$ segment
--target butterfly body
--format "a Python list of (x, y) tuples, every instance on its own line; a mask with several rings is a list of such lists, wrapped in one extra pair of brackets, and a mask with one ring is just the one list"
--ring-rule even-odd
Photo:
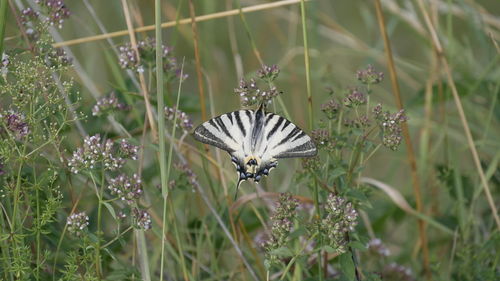
[(236, 168), (239, 177), (238, 186), (241, 182), (250, 178), (257, 182), (269, 174), (271, 170), (277, 166), (277, 159), (282, 158), (316, 156), (317, 150), (310, 137), (290, 121), (280, 116), (270, 112), (266, 112), (262, 104), (258, 110), (240, 110), (224, 114), (214, 118), (198, 126), (194, 131), (193, 135), (197, 140), (217, 147), (226, 151), (231, 155), (231, 159)]

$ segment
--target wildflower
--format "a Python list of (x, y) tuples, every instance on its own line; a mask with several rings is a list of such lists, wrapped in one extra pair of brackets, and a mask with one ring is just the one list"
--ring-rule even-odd
[(328, 130), (324, 129), (316, 129), (311, 132), (311, 136), (314, 142), (318, 148), (324, 148), (328, 150), (328, 151), (332, 151), (335, 147), (335, 143)]
[(275, 80), (279, 74), (280, 70), (278, 66), (276, 65), (269, 66), (265, 65), (262, 65), (261, 70), (260, 68), (257, 72), (257, 74), (259, 78), (269, 82), (271, 82)]
[[(146, 39), (142, 40), (137, 43), (137, 52), (133, 49), (131, 44), (129, 43), (119, 47), (119, 62), (123, 69), (130, 69), (140, 73), (144, 72), (145, 68), (144, 64), (155, 65), (156, 51), (156, 39), (148, 37)], [(176, 77), (180, 80), (185, 80), (188, 76), (184, 73), (181, 78), (181, 69), (175, 57), (173, 57), (173, 48), (171, 47), (162, 45), (162, 60), (163, 58), (162, 66), (165, 74), (170, 78)]]
[(302, 162), (302, 167), (307, 170), (311, 171), (318, 170), (321, 166), (321, 162), (319, 156), (314, 156), (316, 157), (311, 157), (301, 158)]
[(193, 128), (193, 124), (191, 118), (184, 112), (179, 110), (174, 107), (173, 108), (166, 106), (164, 110), (165, 110), (165, 115), (168, 120), (173, 121), (175, 117), (176, 113), (177, 115), (177, 122), (176, 126), (179, 126), (184, 132), (188, 132)]
[(341, 108), (341, 106), (338, 102), (333, 99), (332, 99), (327, 102), (321, 105), (321, 109), (328, 119), (332, 120), (337, 118), (337, 116)]
[(350, 93), (343, 99), (343, 102), (346, 107), (356, 107), (360, 105), (365, 104), (367, 101), (365, 94), (364, 94), (357, 89), (351, 89)]
[(345, 233), (354, 230), (354, 228), (357, 224), (357, 219), (358, 215), (357, 211), (353, 208), (352, 203), (348, 202), (343, 198), (330, 193), (327, 200), (325, 208), (327, 214), (321, 223), (321, 229), (325, 232), (330, 244), (338, 253), (342, 253), (346, 252), (347, 241), (345, 237)]
[(70, 10), (65, 5), (64, 1), (58, 0), (35, 0), (35, 3), (39, 4), (45, 11), (47, 15), (46, 21), (53, 26), (57, 26), (58, 28), (62, 28), (62, 25), (65, 19), (69, 18), (71, 14)]
[(46, 54), (46, 64), (49, 66), (58, 66), (56, 65), (62, 66), (66, 66), (71, 64), (72, 62), (72, 58), (68, 57), (66, 52), (64, 49), (60, 48), (55, 48), (51, 50)]
[(367, 115), (362, 115), (353, 119), (345, 118), (343, 121), (343, 123), (345, 127), (356, 128), (365, 128), (370, 126), (370, 120)]
[(414, 281), (413, 273), (411, 269), (393, 262), (393, 263), (390, 264), (384, 267), (382, 274), (383, 280), (406, 281)]
[(121, 220), (124, 220), (127, 216), (127, 214), (123, 211), (119, 211), (117, 214), (117, 218)]
[(383, 72), (376, 72), (372, 65), (368, 65), (366, 69), (360, 70), (357, 71), (356, 75), (357, 79), (363, 83), (364, 84), (377, 84), (381, 82), (383, 80), (384, 74)]
[[(187, 164), (183, 164), (177, 163), (173, 165), (177, 170), (181, 171), (183, 176), (187, 179), (187, 181), (191, 186), (195, 186), (195, 185), (197, 181), (197, 177), (195, 173), (191, 170)], [(174, 185), (176, 185), (176, 182), (175, 181), (169, 183), (169, 187), (173, 188)]]
[(142, 182), (138, 175), (134, 173), (132, 178), (122, 174), (114, 178), (110, 179), (110, 184), (108, 188), (114, 196), (115, 195), (123, 201), (130, 205), (132, 205), (136, 199), (137, 199), (142, 195), (143, 191), (141, 184)]
[(282, 247), (286, 244), (293, 225), (293, 220), (297, 217), (296, 210), (298, 206), (298, 200), (294, 199), (290, 193), (282, 193), (277, 204), (275, 212), (271, 217), (272, 222), (273, 221), (269, 240), (263, 243), (262, 245), (266, 252), (266, 264), (269, 266), (278, 262), (278, 256), (273, 251)]
[(24, 9), (21, 12), (22, 22), (25, 24), (30, 21), (38, 19), (40, 13), (36, 11), (29, 7)]
[(10, 63), (9, 56), (5, 53), (3, 53), (1, 58), (0, 65), (0, 76), (1, 74), (4, 78), (7, 75), (8, 71), (8, 67)]
[(84, 145), (76, 150), (73, 154), (72, 158), (68, 161), (68, 165), (73, 173), (77, 173), (81, 170), (86, 168), (93, 169), (99, 164), (103, 165), (105, 169), (113, 171), (122, 167), (126, 161), (125, 158), (137, 159), (136, 154), (134, 154), (135, 149), (129, 143), (126, 148), (131, 151), (123, 151), (123, 148), (115, 149), (113, 141), (109, 139), (102, 141), (100, 135), (95, 135), (93, 136), (87, 136), (84, 140)]
[(123, 139), (122, 139), (120, 143), (119, 149), (119, 153), (120, 153), (122, 157), (127, 158), (134, 160), (137, 160), (138, 158), (138, 151), (139, 147), (128, 142), (127, 140)]
[(133, 219), (134, 223), (133, 224), (136, 228), (144, 230), (148, 230), (152, 228), (152, 223), (150, 214), (147, 211), (138, 209), (139, 208), (134, 208), (133, 211)]
[(89, 224), (89, 217), (84, 213), (86, 212), (82, 212), (78, 213), (74, 213), (67, 218), (67, 226), (68, 231), (78, 237), (82, 235), (84, 230)]
[(25, 120), (25, 116), (24, 115), (19, 113), (12, 110), (10, 110), (4, 115), (0, 114), (0, 118), (4, 117), (3, 118), (5, 123), (6, 128), (12, 133), (17, 140), (19, 140), (23, 138), (30, 133), (30, 130), (28, 124)]
[(397, 150), (402, 140), (402, 131), (401, 124), (409, 119), (405, 114), (404, 109), (402, 109), (397, 112), (393, 114), (387, 111), (382, 113), (382, 108), (380, 104), (374, 108), (374, 113), (382, 132), (382, 139), (383, 145), (393, 150)]
[(120, 103), (118, 99), (114, 93), (111, 93), (109, 96), (101, 98), (101, 99), (97, 101), (97, 102), (92, 109), (92, 115), (94, 116), (98, 116), (114, 110), (128, 110), (129, 108), (126, 104), (122, 103)]
[(244, 106), (249, 106), (263, 102), (264, 103), (270, 103), (272, 99), (281, 94), (275, 86), (270, 86), (269, 90), (261, 90), (257, 85), (257, 81), (253, 78), (248, 81), (242, 79), (240, 80), (239, 87), (234, 89), (234, 93), (240, 96)]
[(367, 247), (369, 251), (375, 254), (383, 257), (387, 257), (391, 254), (389, 249), (382, 243), (381, 239), (377, 238), (373, 238), (375, 239), (371, 239), (367, 244)]

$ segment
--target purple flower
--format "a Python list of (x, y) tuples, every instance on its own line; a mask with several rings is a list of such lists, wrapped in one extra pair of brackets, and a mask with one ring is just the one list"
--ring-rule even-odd
[(330, 193), (326, 202), (325, 209), (327, 216), (323, 219), (322, 219), (320, 227), (325, 233), (330, 245), (339, 253), (343, 253), (346, 251), (347, 241), (345, 238), (345, 233), (354, 230), (354, 228), (357, 224), (357, 220), (358, 214), (350, 202), (343, 198)]
[(104, 142), (98, 134), (93, 136), (87, 136), (84, 140), (84, 145), (73, 152), (73, 157), (68, 160), (68, 165), (73, 173), (77, 173), (83, 169), (93, 169), (100, 165), (104, 166), (105, 169), (113, 171), (119, 169), (124, 165), (127, 158), (137, 159), (137, 156), (134, 152), (136, 148), (128, 143), (126, 146), (129, 151), (123, 151), (123, 145), (120, 145), (120, 148), (115, 148), (114, 142), (110, 139), (104, 140)]
[[(46, 20), (50, 25), (54, 25), (58, 27), (58, 28), (62, 28), (62, 25), (65, 19), (68, 19), (71, 14), (70, 10), (65, 5), (64, 1), (60, 0), (35, 0), (35, 3), (39, 4), (42, 9), (47, 16)], [(23, 13), (24, 16), (24, 10)]]
[(366, 69), (360, 70), (357, 71), (356, 75), (357, 79), (363, 83), (364, 84), (377, 84), (381, 82), (383, 80), (384, 74), (383, 72), (376, 72), (372, 65), (368, 65)]
[(79, 213), (75, 213), (71, 215), (67, 218), (67, 227), (68, 231), (78, 237), (82, 235), (85, 229), (89, 224), (89, 217), (84, 213), (86, 212), (81, 212)]
[(135, 208), (131, 211), (133, 211), (133, 219), (134, 223), (133, 224), (136, 228), (144, 230), (148, 230), (152, 228), (152, 223), (150, 214), (147, 211), (138, 209), (139, 208)]
[(271, 82), (275, 80), (279, 74), (280, 70), (278, 66), (276, 65), (269, 66), (265, 65), (262, 65), (261, 70), (260, 68), (257, 72), (257, 76), (261, 79)]
[(356, 107), (360, 105), (365, 104), (367, 101), (365, 94), (359, 91), (358, 89), (354, 88), (355, 89), (351, 89), (350, 94), (347, 95), (343, 100), (344, 105), (347, 107)]
[(6, 114), (2, 115), (3, 114), (0, 114), (0, 118), (4, 119), (5, 125), (8, 130), (12, 133), (17, 140), (21, 140), (22, 139), (30, 133), (30, 130), (28, 124), (25, 120), (25, 116), (24, 115), (19, 113), (12, 110), (9, 110)]
[(179, 126), (185, 133), (190, 131), (193, 127), (193, 124), (191, 118), (184, 112), (179, 110), (174, 107), (170, 107), (166, 106), (164, 110), (165, 110), (165, 114), (166, 118), (170, 121), (172, 121), (175, 119), (175, 115), (177, 115), (177, 121), (176, 126)]
[(98, 116), (114, 110), (128, 110), (129, 108), (126, 104), (122, 103), (120, 103), (118, 99), (114, 93), (111, 93), (109, 96), (101, 98), (101, 99), (97, 101), (97, 102), (92, 109), (92, 113), (94, 116)]
[(142, 181), (137, 174), (133, 174), (132, 178), (129, 177), (123, 174), (122, 174), (114, 178), (110, 179), (110, 184), (108, 188), (114, 196), (115, 195), (123, 201), (130, 205), (132, 205), (143, 193), (142, 184), (141, 186)]
[(382, 108), (380, 104), (374, 108), (375, 117), (381, 129), (382, 133), (382, 141), (383, 145), (393, 150), (397, 150), (402, 140), (402, 128), (401, 124), (407, 121), (409, 119), (405, 114), (404, 108), (393, 114), (387, 111), (382, 113)]

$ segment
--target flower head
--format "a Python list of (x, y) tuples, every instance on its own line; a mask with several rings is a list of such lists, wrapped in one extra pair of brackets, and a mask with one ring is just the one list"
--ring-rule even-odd
[(134, 208), (132, 214), (133, 212), (133, 219), (134, 223), (133, 224), (136, 228), (144, 230), (148, 230), (152, 228), (152, 223), (150, 214), (147, 211), (138, 209), (139, 208)]
[[(137, 43), (137, 52), (133, 49), (132, 45), (128, 43), (119, 47), (119, 62), (122, 68), (132, 70), (141, 73), (145, 71), (145, 66), (150, 65), (156, 67), (156, 39), (148, 37)], [(173, 55), (173, 48), (171, 47), (162, 45), (162, 58), (163, 60), (162, 65), (164, 72), (169, 79), (176, 78), (183, 80), (187, 78), (187, 74), (181, 74), (181, 67), (178, 63), (176, 58)]]
[(366, 69), (358, 70), (356, 74), (357, 79), (363, 83), (364, 84), (377, 84), (381, 82), (383, 80), (384, 74), (383, 72), (377, 72), (372, 65), (368, 65)]
[[(49, 24), (53, 26), (57, 26), (58, 28), (62, 28), (62, 25), (65, 19), (68, 19), (71, 14), (70, 10), (65, 5), (64, 1), (60, 0), (35, 0), (35, 3), (39, 4), (42, 9), (46, 15), (46, 20)], [(23, 10), (23, 16), (24, 14), (27, 9)], [(37, 13), (36, 16), (40, 16)]]
[(92, 109), (92, 115), (97, 116), (104, 114), (111, 111), (118, 110), (128, 110), (129, 108), (126, 104), (122, 103), (120, 103), (118, 99), (114, 93), (111, 93), (109, 96), (101, 98), (101, 99), (97, 101), (97, 102)]
[(0, 118), (1, 120), (2, 118), (5, 123), (5, 127), (14, 135), (14, 137), (18, 140), (22, 139), (30, 133), (30, 129), (27, 122), (24, 120), (26, 119), (24, 115), (15, 111), (11, 110), (10, 110), (4, 114), (0, 114)]
[(352, 88), (350, 92), (343, 100), (343, 102), (346, 107), (356, 107), (360, 105), (365, 104), (367, 101), (365, 94), (360, 91), (359, 89), (355, 88), (353, 90)]
[(184, 112), (178, 109), (166, 106), (165, 109), (165, 114), (166, 118), (170, 121), (172, 121), (175, 119), (175, 115), (177, 115), (177, 119), (176, 126), (179, 126), (184, 132), (188, 132), (193, 128), (193, 124), (191, 118)]
[(261, 70), (260, 68), (257, 72), (257, 74), (259, 78), (264, 80), (270, 82), (274, 81), (278, 76), (280, 71), (279, 67), (276, 65), (269, 66), (265, 65), (262, 65)]
[(390, 250), (382, 243), (381, 239), (377, 238), (374, 238), (369, 241), (367, 245), (368, 251), (375, 254), (379, 256), (386, 257), (390, 256)]
[(350, 202), (343, 198), (330, 193), (326, 202), (325, 209), (327, 216), (322, 220), (321, 227), (324, 232), (325, 232), (331, 246), (339, 253), (343, 253), (346, 251), (347, 241), (345, 238), (345, 232), (353, 231), (355, 226), (357, 225), (357, 220), (358, 214)]
[(79, 213), (74, 213), (70, 215), (67, 219), (67, 221), (68, 231), (78, 237), (82, 235), (85, 229), (89, 224), (89, 217), (84, 213), (86, 212), (81, 212)]
[(393, 150), (397, 150), (402, 140), (402, 129), (401, 124), (407, 121), (408, 119), (403, 108), (397, 112), (392, 114), (388, 111), (382, 112), (382, 108), (380, 104), (374, 108), (374, 114), (377, 121), (381, 129), (382, 133), (382, 139), (383, 145)]
[(119, 169), (125, 164), (126, 158), (137, 159), (136, 155), (132, 152), (136, 149), (127, 144), (127, 146), (131, 151), (124, 152), (121, 144), (119, 149), (115, 148), (114, 142), (110, 139), (104, 140), (98, 134), (93, 136), (87, 136), (84, 140), (84, 145), (73, 152), (73, 157), (69, 159), (68, 164), (73, 173), (77, 173), (83, 169), (93, 169), (99, 165), (102, 165), (107, 170), (113, 171)]
[(287, 243), (289, 235), (292, 229), (293, 221), (297, 216), (296, 210), (298, 206), (298, 200), (292, 197), (292, 195), (288, 193), (282, 193), (276, 206), (275, 212), (271, 217), (272, 222), (272, 226), (269, 240), (268, 240), (262, 245), (266, 252), (266, 264), (270, 265), (278, 262), (278, 257), (272, 251), (282, 247)]
[(321, 109), (323, 112), (327, 117), (327, 118), (331, 120), (336, 119), (341, 108), (341, 104), (336, 101), (336, 100), (332, 98), (327, 102), (321, 105)]
[(142, 181), (137, 174), (133, 174), (131, 178), (123, 174), (111, 179), (108, 188), (111, 192), (111, 193), (115, 195), (123, 201), (130, 205), (132, 205), (135, 201), (137, 199), (141, 196), (143, 192), (142, 185), (141, 186)]

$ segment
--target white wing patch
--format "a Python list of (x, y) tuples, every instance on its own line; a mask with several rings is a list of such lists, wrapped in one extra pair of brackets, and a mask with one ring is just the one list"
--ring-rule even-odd
[(232, 154), (244, 154), (245, 151), (250, 153), (247, 138), (251, 131), (252, 113), (250, 110), (241, 110), (239, 111), (232, 112), (221, 115), (199, 125), (194, 131), (193, 135), (198, 141), (212, 145), (224, 150)]
[(264, 161), (268, 159), (275, 158), (306, 157), (316, 156), (317, 152), (317, 149), (309, 136), (299, 128), (288, 120), (278, 115), (271, 113), (267, 113), (264, 132), (264, 140), (263, 144), (259, 149), (259, 153)]

